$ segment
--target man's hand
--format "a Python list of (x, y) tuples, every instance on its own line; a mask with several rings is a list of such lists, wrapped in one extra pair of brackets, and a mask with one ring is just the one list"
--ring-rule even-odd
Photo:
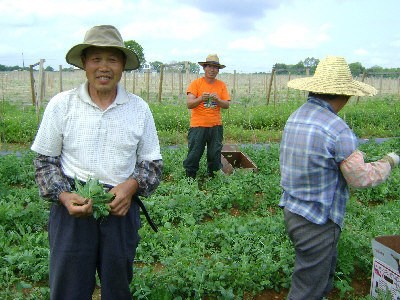
[(92, 200), (90, 199), (86, 199), (76, 193), (64, 192), (60, 194), (59, 199), (62, 204), (66, 207), (70, 215), (76, 217), (87, 217), (91, 215), (92, 213)]
[(202, 101), (207, 102), (209, 99), (211, 95), (209, 94), (211, 93), (208, 93), (204, 92), (201, 97)]
[(110, 214), (118, 216), (125, 216), (129, 209), (130, 208), (133, 195), (137, 192), (138, 184), (135, 179), (128, 179), (128, 180), (116, 186), (112, 189), (109, 192), (115, 195), (114, 200), (109, 204), (110, 210)]

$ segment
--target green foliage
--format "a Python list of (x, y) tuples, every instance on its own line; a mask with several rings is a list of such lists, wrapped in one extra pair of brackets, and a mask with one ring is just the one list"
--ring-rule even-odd
[(35, 137), (38, 126), (38, 118), (35, 111), (35, 108), (30, 106), (28, 107), (20, 107), (5, 101), (0, 104), (1, 106), (1, 114), (0, 131), (2, 135), (2, 142), (7, 143), (30, 143)]
[[(207, 177), (206, 162), (203, 156), (197, 180), (186, 178), (182, 165), (187, 153), (187, 146), (162, 147), (162, 153), (165, 165), (162, 182), (154, 194), (145, 200), (147, 207), (160, 232), (154, 233), (143, 217), (140, 231), (141, 241), (137, 250), (133, 281), (131, 285), (132, 293), (137, 299), (240, 299), (247, 293), (256, 294), (263, 290), (280, 290), (289, 288), (294, 259), (294, 251), (285, 231), (282, 212), (278, 205), (281, 194), (278, 143), (242, 145), (241, 150), (258, 166), (258, 172), (238, 169), (230, 176), (219, 173), (212, 179)], [(34, 180), (32, 161), (35, 154), (29, 151), (0, 156), (0, 229), (2, 233), (0, 240), (0, 299), (48, 299), (48, 256), (47, 223), (49, 211), (49, 203), (40, 199)], [(339, 256), (335, 283), (338, 293), (345, 299), (357, 299), (351, 283), (354, 277), (369, 284), (372, 265), (371, 239), (380, 235), (400, 234), (398, 217), (400, 210), (399, 168), (396, 168), (387, 182), (375, 188), (359, 190), (352, 190), (346, 213), (345, 225), (339, 244)], [(284, 107), (250, 106), (242, 110), (242, 121), (239, 116), (241, 107), (224, 114), (228, 129), (233, 127), (239, 136), (244, 128), (260, 127), (259, 133), (279, 129), (287, 115), (297, 107), (299, 103)], [(341, 115), (358, 128), (367, 125), (371, 114), (376, 118), (381, 118), (383, 125), (390, 122), (379, 116), (379, 112), (385, 111), (393, 123), (390, 128), (398, 127), (397, 105), (393, 99), (385, 99), (387, 105), (378, 102), (353, 104)], [(188, 111), (176, 105), (161, 105), (152, 107), (158, 126), (172, 135), (188, 129)], [(360, 145), (360, 149), (365, 152), (367, 161), (373, 161), (392, 151), (400, 150), (400, 139), (391, 139), (380, 143), (372, 141)], [(102, 193), (94, 180), (92, 184), (81, 186), (87, 190), (84, 197), (93, 197), (94, 193)], [(367, 112), (364, 117), (357, 111), (364, 108)], [(385, 110), (385, 106), (390, 106), (391, 112)]]
[(139, 43), (133, 40), (127, 40), (129, 41), (124, 41), (124, 43), (125, 47), (129, 49), (134, 51), (138, 57), (139, 63), (140, 63), (140, 67), (138, 68), (143, 68), (143, 66), (146, 61), (143, 48)]
[[(279, 141), (287, 119), (304, 101), (291, 101), (274, 105), (266, 105), (255, 99), (244, 101), (239, 99), (232, 103), (229, 110), (222, 110), (224, 129), (224, 137), (226, 141), (233, 141), (241, 143), (264, 143), (270, 141)], [(338, 113), (348, 124), (359, 138), (392, 137), (400, 136), (400, 102), (398, 96), (386, 96), (357, 103), (355, 98)], [(186, 139), (190, 118), (190, 113), (185, 104), (166, 101), (162, 103), (149, 103), (151, 108), (162, 145), (186, 144)], [(5, 143), (15, 143), (30, 144), (33, 140), (38, 127), (36, 114), (33, 107), (18, 107), (4, 101), (0, 132)]]
[(102, 184), (100, 184), (99, 180), (94, 178), (89, 178), (85, 184), (81, 184), (75, 177), (75, 184), (76, 190), (75, 192), (81, 196), (86, 199), (90, 199), (94, 202), (92, 203), (93, 213), (93, 217), (96, 219), (107, 217), (109, 214), (110, 208), (108, 204), (114, 196), (113, 194), (105, 191)]

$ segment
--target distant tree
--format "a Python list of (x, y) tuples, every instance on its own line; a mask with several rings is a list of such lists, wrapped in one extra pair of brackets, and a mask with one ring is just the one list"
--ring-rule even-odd
[(129, 41), (124, 41), (125, 47), (129, 49), (134, 51), (138, 57), (140, 65), (139, 69), (142, 69), (144, 64), (146, 61), (144, 56), (144, 52), (142, 47), (140, 44), (133, 40), (127, 40)]
[(375, 66), (370, 67), (372, 68), (367, 69), (367, 71), (369, 75), (375, 75), (377, 76), (382, 74), (384, 70), (382, 70), (384, 69), (380, 66), (375, 65)]
[(281, 63), (277, 63), (273, 65), (273, 69), (275, 70), (276, 74), (285, 74), (289, 72), (289, 68), (288, 65)]
[(72, 65), (71, 67), (63, 68), (62, 67), (62, 71), (70, 72), (74, 71), (74, 67)]
[(189, 62), (189, 71), (190, 73), (194, 73), (195, 74), (200, 72), (200, 65), (197, 63)]
[(307, 57), (304, 61), (303, 63), (305, 68), (308, 68), (311, 75), (315, 73), (315, 70), (320, 60), (313, 57)]
[(151, 62), (149, 63), (152, 68), (158, 73), (160, 73), (161, 66), (163, 63), (159, 61), (153, 61), (155, 62)]
[(360, 62), (356, 62), (354, 63), (350, 63), (349, 66), (352, 76), (359, 76), (364, 73), (365, 69)]
[(310, 69), (317, 66), (319, 62), (319, 59), (317, 59), (313, 57), (307, 57), (304, 61), (303, 63), (306, 68), (310, 68)]
[(49, 71), (53, 72), (54, 70), (51, 66), (47, 66), (45, 69), (45, 71)]

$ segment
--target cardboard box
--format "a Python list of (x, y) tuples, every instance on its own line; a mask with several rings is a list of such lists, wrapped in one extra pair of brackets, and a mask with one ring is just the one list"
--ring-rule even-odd
[(400, 235), (394, 235), (392, 236), (380, 236), (372, 240), (372, 248), (374, 257), (372, 270), (371, 283), (371, 289), (370, 293), (372, 297), (376, 298), (380, 290), (384, 292), (386, 291), (390, 291), (393, 300), (400, 300)]

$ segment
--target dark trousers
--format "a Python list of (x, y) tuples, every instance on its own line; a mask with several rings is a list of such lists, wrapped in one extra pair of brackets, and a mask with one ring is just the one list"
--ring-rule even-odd
[(221, 153), (223, 145), (222, 143), (223, 139), (223, 127), (221, 124), (220, 126), (208, 127), (190, 127), (188, 134), (188, 153), (187, 157), (183, 163), (185, 169), (188, 176), (195, 177), (197, 172), (199, 169), (199, 163), (204, 151), (207, 145), (207, 169), (209, 174), (219, 170), (222, 168), (221, 157)]
[(330, 220), (326, 224), (320, 225), (311, 222), (299, 215), (292, 213), (285, 209), (284, 212), (285, 226), (290, 238), (294, 245), (296, 254), (295, 263), (290, 290), (288, 295), (288, 299), (293, 300), (319, 300), (326, 296), (333, 287), (334, 278), (337, 258), (337, 246), (341, 231), (339, 226)]
[(101, 294), (102, 300), (122, 300), (133, 299), (129, 287), (133, 277), (133, 262), (139, 239), (138, 231), (140, 226), (139, 206), (133, 201), (127, 215), (123, 217), (109, 216), (102, 220), (96, 220), (92, 217), (78, 218), (70, 216), (66, 208), (60, 204), (51, 205), (48, 230), (50, 249), (50, 291), (52, 300), (91, 300), (95, 285), (95, 275), (97, 271), (101, 284)]

